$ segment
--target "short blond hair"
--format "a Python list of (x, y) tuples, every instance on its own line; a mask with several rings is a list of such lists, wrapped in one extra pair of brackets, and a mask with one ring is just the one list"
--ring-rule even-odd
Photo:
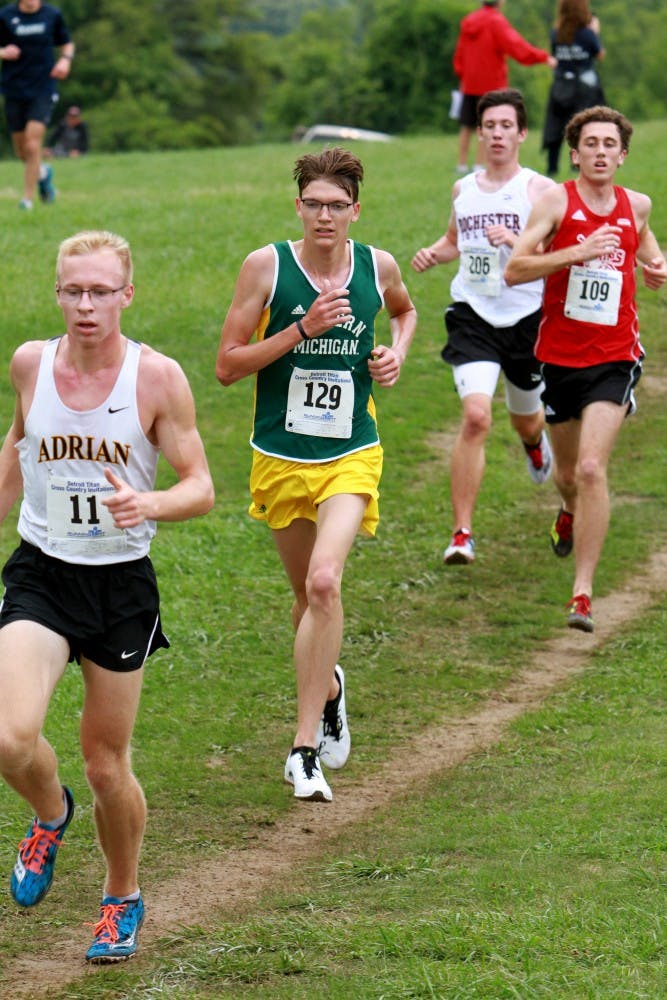
[(102, 251), (109, 250), (115, 253), (121, 265), (124, 284), (132, 284), (133, 270), (132, 258), (129, 243), (122, 237), (108, 231), (92, 230), (80, 232), (62, 241), (59, 248), (56, 265), (56, 277), (59, 282), (63, 260), (69, 257), (83, 256)]

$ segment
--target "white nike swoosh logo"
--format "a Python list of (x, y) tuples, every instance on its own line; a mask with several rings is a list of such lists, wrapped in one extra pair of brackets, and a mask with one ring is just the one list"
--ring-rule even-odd
[(121, 659), (125, 659), (130, 658), (135, 655), (139, 651), (137, 650), (130, 652), (123, 651), (121, 654)]

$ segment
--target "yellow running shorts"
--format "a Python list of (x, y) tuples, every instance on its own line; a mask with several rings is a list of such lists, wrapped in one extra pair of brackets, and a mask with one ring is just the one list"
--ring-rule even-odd
[(253, 518), (267, 522), (271, 529), (286, 528), (294, 519), (303, 518), (316, 522), (318, 505), (330, 497), (339, 494), (361, 494), (369, 497), (360, 530), (366, 535), (374, 536), (379, 519), (378, 490), (383, 464), (383, 450), (381, 445), (376, 445), (325, 463), (304, 463), (270, 457), (254, 449), (250, 483), (250, 491), (253, 499), (248, 512)]

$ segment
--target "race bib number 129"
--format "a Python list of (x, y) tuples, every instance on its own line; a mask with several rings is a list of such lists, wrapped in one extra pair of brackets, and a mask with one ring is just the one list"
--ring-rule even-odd
[(295, 367), (290, 378), (285, 426), (286, 430), (292, 433), (333, 438), (350, 438), (352, 434), (352, 422), (354, 407), (354, 385), (351, 372), (334, 370), (307, 370)]

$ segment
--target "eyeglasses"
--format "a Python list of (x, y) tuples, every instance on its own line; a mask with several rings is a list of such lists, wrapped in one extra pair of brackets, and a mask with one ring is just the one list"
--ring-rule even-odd
[(113, 295), (114, 295), (128, 286), (124, 284), (118, 288), (113, 289), (101, 287), (83, 288), (71, 286), (62, 288), (58, 286), (57, 292), (62, 300), (69, 304), (77, 304), (81, 301), (84, 294), (88, 294), (91, 301), (94, 305), (102, 305), (110, 301)]
[(317, 200), (308, 198), (306, 199), (300, 199), (303, 209), (310, 213), (320, 213), (322, 209), (327, 208), (331, 214), (336, 215), (342, 214), (348, 209), (353, 206), (354, 202), (333, 201), (329, 202), (324, 202)]

